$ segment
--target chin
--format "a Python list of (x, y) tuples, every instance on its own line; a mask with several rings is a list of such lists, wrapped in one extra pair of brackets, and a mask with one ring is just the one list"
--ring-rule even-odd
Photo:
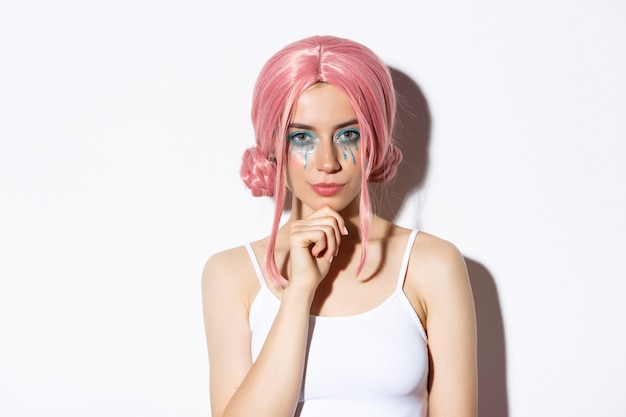
[(323, 197), (315, 196), (317, 197), (309, 202), (312, 204), (307, 204), (307, 202), (302, 202), (303, 204), (308, 206), (314, 211), (322, 208), (323, 207), (329, 207), (337, 212), (341, 212), (347, 210), (354, 209), (358, 214), (359, 204), (359, 196), (355, 197), (353, 200), (349, 201), (343, 198), (337, 196), (333, 197)]

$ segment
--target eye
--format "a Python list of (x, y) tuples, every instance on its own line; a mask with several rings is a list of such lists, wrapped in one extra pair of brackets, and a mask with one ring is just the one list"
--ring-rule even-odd
[(289, 134), (288, 138), (291, 143), (295, 145), (300, 145), (302, 146), (310, 144), (317, 139), (309, 132), (303, 131), (296, 131)]
[(354, 128), (349, 128), (341, 131), (334, 137), (340, 142), (354, 142), (360, 139), (360, 133), (358, 129)]

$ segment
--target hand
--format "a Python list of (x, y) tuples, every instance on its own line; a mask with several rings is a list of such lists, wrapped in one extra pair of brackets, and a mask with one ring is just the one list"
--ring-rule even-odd
[(312, 290), (316, 289), (319, 284), (329, 271), (333, 259), (338, 253), (342, 235), (347, 235), (344, 219), (334, 210), (326, 206), (314, 212), (304, 219), (293, 221), (290, 232), (290, 262), (289, 273), (290, 285), (303, 285)]

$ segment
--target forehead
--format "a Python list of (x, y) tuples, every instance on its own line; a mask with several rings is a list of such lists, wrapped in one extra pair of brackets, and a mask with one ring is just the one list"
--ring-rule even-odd
[(348, 99), (341, 91), (331, 84), (323, 83), (315, 84), (304, 91), (298, 99), (295, 104), (292, 122), (296, 123), (308, 125), (321, 128), (338, 125), (357, 118), (354, 110)]

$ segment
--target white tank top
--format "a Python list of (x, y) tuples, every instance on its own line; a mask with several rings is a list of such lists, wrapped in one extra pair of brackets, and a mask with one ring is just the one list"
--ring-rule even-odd
[[(417, 230), (413, 230), (407, 243), (395, 291), (381, 304), (366, 312), (354, 315), (333, 317), (310, 316), (308, 350), (304, 379), (296, 415), (300, 417), (427, 417), (428, 395), (427, 387), (428, 373), (428, 351), (426, 334), (416, 313), (403, 290), (403, 286), (411, 249)], [(250, 245), (245, 244), (257, 274), (261, 287), (250, 308), (249, 322), (252, 333), (251, 349), (253, 361), (257, 358), (279, 309), (280, 301), (269, 289), (262, 275), (258, 261)]]

